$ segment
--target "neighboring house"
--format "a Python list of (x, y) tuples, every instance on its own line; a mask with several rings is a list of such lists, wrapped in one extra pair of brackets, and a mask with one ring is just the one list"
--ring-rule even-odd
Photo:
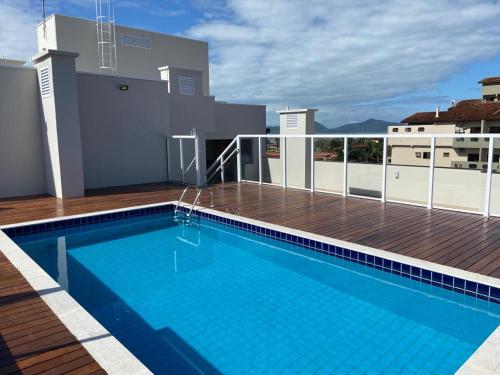
[[(231, 104), (217, 101), (209, 93), (208, 44), (204, 42), (120, 26), (116, 26), (116, 69), (101, 69), (99, 63), (96, 22), (53, 14), (37, 28), (39, 52), (32, 60), (36, 68), (18, 66), (19, 62), (0, 59), (0, 198), (6, 197), (48, 193), (60, 197), (81, 196), (86, 189), (176, 180), (181, 181), (179, 141), (170, 140), (170, 161), (167, 157), (167, 138), (172, 135), (189, 135), (194, 129), (200, 141), (200, 162), (199, 175), (205, 177), (206, 168), (235, 136), (242, 133), (266, 134), (266, 107), (262, 105)], [(185, 140), (183, 151), (185, 167), (189, 165), (194, 155), (194, 142)], [(252, 145), (242, 151), (243, 163), (252, 161)], [(192, 167), (183, 179), (187, 182), (195, 183), (197, 174)]]
[[(388, 134), (433, 134), (488, 133), (500, 133), (500, 77), (490, 77), (479, 81), (482, 85), (482, 98), (466, 100), (455, 103), (446, 111), (440, 111), (438, 107), (435, 112), (418, 112), (401, 121), (402, 125), (388, 127)], [(440, 167), (479, 169), (486, 168), (488, 156), (488, 139), (478, 138), (438, 138), (436, 141), (435, 166)], [(430, 139), (410, 138), (391, 138), (388, 143), (390, 147), (390, 155), (389, 162), (396, 165), (428, 165), (430, 157)], [(494, 163), (493, 168), (497, 171), (499, 162), (500, 144), (495, 141)]]

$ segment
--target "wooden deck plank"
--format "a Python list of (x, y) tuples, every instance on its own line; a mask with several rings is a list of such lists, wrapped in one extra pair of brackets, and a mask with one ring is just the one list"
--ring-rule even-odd
[[(93, 366), (87, 373), (101, 368), (63, 324), (0, 251), (0, 273), (4, 276), (0, 280), (0, 287), (2, 291), (0, 298), (0, 374), (36, 374), (50, 370), (68, 367), (72, 370), (85, 367), (92, 363)], [(80, 357), (86, 357), (86, 364), (75, 365), (74, 352), (78, 352)]]

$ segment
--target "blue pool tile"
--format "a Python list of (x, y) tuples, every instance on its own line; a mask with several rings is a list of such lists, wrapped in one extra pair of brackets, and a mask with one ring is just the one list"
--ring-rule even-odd
[(478, 292), (477, 291), (478, 284), (475, 282), (470, 281), (466, 281), (466, 291), (474, 293)]
[(402, 274), (409, 275), (410, 275), (411, 267), (409, 265), (403, 264), (402, 263), (401, 270)]
[(459, 278), (454, 278), (454, 287), (457, 288), (461, 289), (465, 289), (465, 281)]
[(482, 284), (478, 284), (478, 293), (481, 295), (486, 296), (488, 297), (490, 293), (490, 287), (486, 285)]

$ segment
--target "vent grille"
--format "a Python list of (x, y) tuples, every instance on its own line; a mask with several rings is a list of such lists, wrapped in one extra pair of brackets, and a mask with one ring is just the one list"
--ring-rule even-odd
[(121, 34), (121, 44), (124, 46), (139, 48), (147, 49), (151, 49), (152, 42), (151, 38), (148, 38), (137, 36), (126, 34)]
[(194, 78), (190, 77), (179, 76), (179, 93), (182, 95), (194, 95)]
[(287, 114), (286, 119), (286, 127), (289, 128), (298, 128), (298, 114)]
[(40, 84), (41, 96), (44, 97), (48, 97), (51, 95), (51, 91), (50, 76), (49, 69), (47, 66), (46, 68), (42, 68), (40, 71)]

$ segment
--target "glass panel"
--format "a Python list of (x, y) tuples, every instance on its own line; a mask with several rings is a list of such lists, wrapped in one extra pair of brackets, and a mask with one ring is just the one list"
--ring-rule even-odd
[(263, 147), (262, 168), (263, 182), (265, 183), (282, 184), (282, 164), (280, 148), (280, 144), (281, 142), (279, 137), (274, 137), (270, 138), (266, 138), (263, 142)]
[(315, 190), (342, 193), (343, 187), (343, 159), (344, 142), (343, 138), (316, 138), (314, 145), (314, 178)]
[[(492, 175), (491, 185), (490, 206), (490, 213), (493, 215), (500, 215), (500, 166), (499, 162), (500, 154), (500, 139), (494, 139), (494, 150), (493, 154)], [(490, 129), (491, 132), (491, 126)]]
[(181, 180), (180, 158), (179, 153), (179, 139), (172, 139), (168, 138), (167, 141), (167, 145), (169, 153), (168, 154), (168, 171), (169, 175), (168, 177), (169, 181), (180, 182)]
[[(259, 139), (257, 138), (241, 138), (241, 153), (242, 175), (243, 180), (258, 182), (259, 180), (259, 165), (258, 167), (259, 157), (258, 153), (259, 151), (258, 147)], [(232, 157), (236, 158), (236, 154)]]
[(305, 138), (287, 138), (286, 148), (287, 176), (287, 186), (290, 187), (310, 189), (311, 163), (310, 161), (311, 155), (310, 139)]
[(386, 199), (389, 200), (420, 204), (427, 204), (428, 196), (428, 191), (430, 152), (430, 138), (388, 138), (387, 162), (386, 183)]
[(484, 200), (488, 154), (488, 138), (436, 138), (435, 162), (433, 194), (433, 206), (463, 210), (483, 212), (484, 208)]
[(349, 148), (349, 153), (347, 171), (347, 184), (348, 194), (377, 198), (381, 198), (382, 178), (383, 147), (384, 143), (383, 139), (372, 139), (356, 138), (348, 140)]

